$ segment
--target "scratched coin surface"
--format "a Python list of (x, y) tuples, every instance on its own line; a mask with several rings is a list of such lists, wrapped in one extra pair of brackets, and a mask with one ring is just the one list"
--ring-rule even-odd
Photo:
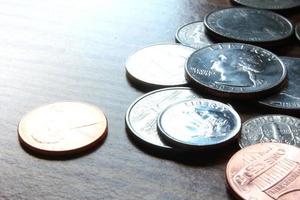
[(168, 107), (159, 115), (157, 123), (159, 132), (163, 138), (173, 146), (188, 150), (199, 150), (213, 148), (223, 145), (231, 141), (237, 137), (241, 126), (241, 121), (239, 116), (235, 110), (230, 106), (217, 101), (206, 99), (196, 99), (192, 100), (188, 100), (173, 104)]
[(138, 51), (129, 57), (126, 63), (126, 67), (127, 73), (131, 79), (135, 81), (144, 85), (151, 86), (163, 87), (172, 86), (181, 86), (187, 84), (186, 80), (184, 76), (184, 66), (188, 57), (195, 51), (195, 49), (185, 46), (178, 44), (164, 44), (160, 45), (156, 45), (145, 48)]
[(285, 115), (265, 115), (250, 119), (243, 123), (240, 137), (239, 142), (240, 147), (243, 148), (247, 146), (259, 143), (271, 142), (284, 143), (300, 147), (300, 119), (293, 117)]
[(278, 10), (290, 9), (292, 8), (299, 7), (300, 5), (300, 1), (298, 0), (233, 0), (233, 1), (242, 5), (250, 7), (259, 9)]
[(144, 95), (136, 100), (129, 108), (126, 114), (126, 123), (127, 127), (134, 136), (141, 141), (155, 147), (161, 148), (165, 148), (170, 149), (171, 147), (163, 142), (159, 136), (157, 130), (157, 118), (160, 112), (173, 103), (185, 100), (191, 99), (200, 98), (200, 96), (187, 87), (172, 87), (153, 91)]
[(247, 8), (229, 8), (221, 10), (215, 11), (209, 14), (205, 18), (204, 23), (208, 33), (211, 33), (212, 35), (222, 39), (229, 40), (252, 43), (267, 43), (271, 45), (276, 44), (275, 42), (278, 42), (286, 39), (293, 35), (293, 31), (294, 31), (292, 23), (287, 19), (280, 15), (270, 11), (253, 9)]
[(245, 148), (235, 153), (229, 161), (226, 168), (226, 180), (230, 191), (236, 196), (242, 199), (249, 200), (298, 200), (300, 193), (300, 149), (290, 145), (279, 143), (260, 143)]
[(295, 33), (298, 40), (300, 41), (300, 24), (297, 24), (295, 29)]
[(189, 57), (185, 70), (187, 79), (196, 86), (200, 87), (210, 93), (217, 96), (233, 98), (258, 98), (278, 91), (285, 83), (287, 71), (285, 66), (279, 58), (274, 54), (262, 48), (247, 44), (235, 43), (219, 43), (198, 50)]
[(287, 72), (288, 82), (284, 88), (279, 92), (260, 100), (259, 103), (270, 108), (285, 110), (290, 111), (300, 111), (300, 86), (299, 88), (300, 82), (300, 59), (298, 58), (284, 57), (279, 58), (282, 60), (287, 69)]
[(25, 115), (21, 120), (18, 127), (19, 139), (22, 145), (38, 153), (46, 155), (64, 155), (79, 152), (93, 146), (105, 138), (107, 131), (107, 121), (103, 112), (96, 107), (88, 104), (77, 102), (61, 102), (47, 105), (38, 108)]
[(198, 49), (208, 46), (214, 43), (205, 33), (205, 30), (204, 25), (202, 21), (195, 21), (197, 22), (192, 22), (184, 25), (177, 30), (176, 36), (176, 40), (182, 44), (186, 46), (192, 47)]

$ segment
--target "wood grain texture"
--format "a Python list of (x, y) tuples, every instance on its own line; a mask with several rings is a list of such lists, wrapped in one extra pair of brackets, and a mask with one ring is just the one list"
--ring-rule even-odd
[[(0, 111), (0, 199), (29, 199), (33, 200), (44, 199), (159, 199), (186, 200), (200, 199), (211, 200), (232, 199), (226, 192), (224, 173), (225, 166), (229, 158), (237, 149), (235, 144), (224, 150), (197, 155), (185, 156), (177, 156), (177, 159), (168, 159), (152, 155), (138, 146), (128, 138), (125, 128), (124, 115), (131, 102), (144, 93), (130, 85), (126, 78), (124, 65), (127, 57), (135, 51), (146, 46), (159, 43), (173, 43), (176, 29), (182, 24), (196, 20), (202, 20), (207, 12), (232, 5), (226, 0), (154, 0), (150, 1), (128, 0), (84, 0), (55, 0), (49, 1), (27, 0), (0, 0)], [(109, 129), (108, 137), (101, 147), (85, 155), (70, 159), (52, 160), (37, 157), (26, 152), (21, 147), (17, 138), (17, 125), (23, 115), (33, 109), (44, 104), (68, 100), (81, 101), (97, 105), (107, 114)], [(300, 56), (299, 42), (294, 42), (277, 50), (281, 55)], [(244, 120), (262, 112), (256, 107), (246, 108), (242, 106), (238, 109)], [(287, 15), (294, 22), (300, 22), (300, 15), (294, 12)]]

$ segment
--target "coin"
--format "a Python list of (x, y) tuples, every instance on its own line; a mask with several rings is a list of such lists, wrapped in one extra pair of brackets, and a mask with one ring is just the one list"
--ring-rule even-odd
[(226, 171), (226, 177), (227, 185), (232, 193), (242, 199), (253, 200), (298, 200), (300, 192), (300, 149), (290, 145), (278, 143), (262, 143), (250, 146), (243, 149), (234, 154), (227, 164)]
[(288, 78), (288, 82), (286, 86), (278, 93), (260, 100), (259, 99), (259, 103), (270, 108), (283, 110), (290, 111), (300, 111), (300, 87), (299, 89), (300, 81), (300, 59), (298, 58), (284, 57), (279, 58), (282, 60), (287, 69)]
[(300, 119), (293, 117), (285, 115), (265, 115), (250, 119), (242, 124), (241, 136), (239, 140), (239, 144), (241, 148), (258, 143), (271, 142), (284, 143), (300, 147)]
[(297, 24), (295, 29), (295, 33), (298, 40), (300, 41), (300, 24)]
[(128, 109), (126, 115), (126, 123), (127, 127), (133, 135), (139, 140), (154, 147), (166, 149), (171, 149), (171, 147), (163, 142), (160, 138), (157, 131), (157, 118), (160, 112), (173, 103), (185, 100), (191, 99), (200, 98), (200, 96), (192, 91), (191, 88), (185, 87), (172, 87), (153, 91), (144, 95), (136, 100)]
[(286, 68), (280, 59), (272, 53), (262, 48), (251, 45), (238, 43), (219, 43), (198, 50), (189, 57), (185, 70), (187, 79), (196, 86), (200, 87), (210, 93), (217, 96), (232, 98), (242, 98), (247, 99), (252, 98), (256, 98), (268, 95), (277, 91), (284, 85), (286, 78)]
[(228, 40), (251, 43), (260, 44), (265, 43), (265, 45), (275, 45), (280, 42), (287, 39), (293, 35), (293, 26), (291, 22), (287, 19), (280, 15), (270, 11), (253, 9), (245, 8), (228, 8), (212, 12), (205, 17), (204, 24), (207, 30), (211, 35), (220, 38), (218, 39)]
[(144, 85), (151, 86), (161, 87), (174, 86), (181, 86), (187, 84), (186, 80), (184, 76), (184, 66), (187, 59), (196, 49), (177, 44), (164, 44), (162, 45), (156, 45), (145, 48), (138, 51), (131, 56), (129, 58), (126, 63), (126, 67), (127, 73), (132, 79)]
[(182, 44), (184, 45), (198, 49), (208, 46), (214, 43), (205, 33), (205, 30), (204, 25), (202, 21), (196, 21), (184, 25), (177, 30), (176, 36), (176, 40)]
[(233, 1), (242, 5), (254, 8), (260, 9), (279, 10), (289, 9), (293, 8), (298, 7), (300, 6), (300, 1), (298, 0), (259, 0), (233, 0)]
[(80, 152), (88, 148), (93, 146), (105, 138), (107, 131), (107, 120), (102, 111), (96, 107), (85, 103), (75, 102), (59, 102), (40, 107), (26, 114), (21, 120), (19, 124), (18, 131), (20, 143), (24, 146), (37, 153), (53, 156), (70, 154)]
[(159, 115), (157, 123), (159, 132), (164, 139), (169, 142), (172, 146), (188, 150), (199, 150), (215, 148), (225, 144), (231, 141), (237, 137), (241, 126), (241, 121), (239, 116), (235, 110), (230, 106), (217, 101), (206, 99), (195, 99), (180, 102), (169, 106)]

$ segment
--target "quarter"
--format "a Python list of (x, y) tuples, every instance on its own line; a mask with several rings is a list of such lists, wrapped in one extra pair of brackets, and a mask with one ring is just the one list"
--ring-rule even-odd
[(285, 1), (279, 0), (232, 0), (235, 2), (242, 5), (250, 7), (259, 9), (278, 10), (282, 10), (294, 8), (300, 6), (300, 1), (298, 0), (283, 0)]

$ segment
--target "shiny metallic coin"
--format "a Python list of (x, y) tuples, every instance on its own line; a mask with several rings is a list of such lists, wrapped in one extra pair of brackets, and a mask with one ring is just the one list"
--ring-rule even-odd
[(60, 103), (56, 103), (43, 106), (32, 111), (23, 117), (19, 124), (18, 130), (20, 143), (25, 147), (37, 153), (51, 156), (64, 155), (81, 152), (81, 151), (93, 146), (105, 138), (107, 131), (107, 121), (103, 112), (96, 107), (88, 104), (76, 102), (62, 102)]
[(262, 143), (247, 147), (237, 152), (229, 161), (226, 168), (226, 180), (229, 188), (233, 193), (236, 196), (242, 199), (249, 200), (299, 200), (300, 191), (300, 149), (290, 145), (278, 143)]
[(255, 117), (243, 123), (241, 132), (241, 136), (239, 140), (239, 144), (241, 148), (251, 145), (259, 143), (272, 142), (280, 143), (284, 143), (300, 147), (300, 119), (293, 117), (285, 115), (265, 115), (263, 116)]
[(251, 98), (256, 98), (271, 94), (281, 89), (286, 79), (286, 68), (280, 59), (275, 55), (269, 51), (252, 45), (236, 43), (220, 43), (203, 48), (193, 53), (188, 59), (185, 71), (186, 71), (186, 78), (196, 86), (200, 87), (210, 93), (217, 96), (232, 98), (242, 98), (246, 99)]
[(278, 10), (282, 10), (294, 8), (300, 6), (300, 1), (298, 0), (233, 0), (233, 1), (242, 5), (250, 7), (259, 9)]
[(205, 33), (205, 29), (204, 25), (202, 21), (195, 21), (197, 22), (192, 22), (184, 25), (177, 30), (176, 36), (176, 40), (182, 44), (184, 45), (198, 49), (208, 46), (214, 43), (214, 42), (211, 41)]
[(166, 87), (169, 86), (181, 86), (187, 84), (186, 80), (184, 76), (184, 66), (188, 57), (195, 51), (195, 49), (181, 45), (177, 44), (166, 44), (164, 45), (157, 45), (148, 47), (140, 50), (130, 56), (126, 63), (126, 67), (127, 73), (131, 78), (140, 83), (152, 86)]
[(219, 38), (219, 39), (236, 41), (259, 44), (262, 43), (268, 43), (268, 45), (273, 45), (286, 39), (293, 35), (293, 26), (289, 20), (278, 14), (274, 13), (270, 11), (253, 9), (245, 8), (226, 8), (228, 9), (219, 10), (211, 13), (206, 16), (204, 22), (205, 26), (207, 30), (211, 35)]
[(144, 95), (136, 100), (129, 108), (126, 114), (126, 123), (127, 127), (134, 136), (141, 141), (152, 146), (165, 149), (165, 148), (170, 149), (171, 147), (163, 142), (160, 138), (157, 131), (157, 118), (160, 112), (170, 105), (177, 102), (191, 99), (200, 98), (200, 96), (187, 87), (172, 87), (153, 91)]
[(299, 88), (300, 82), (300, 58), (281, 57), (281, 59), (286, 67), (287, 68), (288, 78), (288, 82), (286, 86), (278, 93), (260, 100), (259, 103), (270, 108), (285, 110), (290, 111), (300, 111), (300, 86)]
[(300, 41), (300, 24), (297, 24), (295, 29), (295, 33), (298, 40)]
[(237, 137), (241, 126), (241, 121), (239, 116), (237, 113), (232, 107), (217, 101), (205, 99), (196, 99), (194, 100), (189, 100), (180, 102), (172, 105), (165, 109), (158, 117), (158, 129), (161, 136), (173, 146), (188, 150), (199, 150), (219, 147), (231, 141)]

